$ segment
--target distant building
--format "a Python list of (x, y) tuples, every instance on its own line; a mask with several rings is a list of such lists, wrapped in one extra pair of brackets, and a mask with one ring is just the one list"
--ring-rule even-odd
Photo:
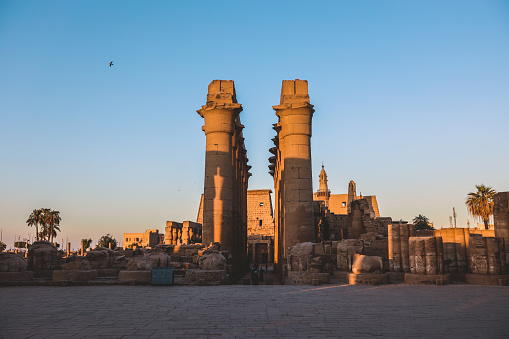
[(268, 189), (262, 190), (247, 190), (247, 216), (248, 238), (248, 258), (250, 263), (265, 264), (274, 262), (274, 236), (275, 232), (273, 211), (271, 197), (272, 190)]
[(367, 199), (373, 217), (380, 217), (376, 196), (370, 196), (356, 195), (356, 185), (354, 181), (350, 181), (348, 190), (348, 194), (332, 194), (328, 188), (328, 183), (327, 175), (322, 164), (322, 169), (319, 176), (320, 182), (319, 190), (313, 194), (313, 201), (323, 201), (325, 207), (329, 209), (330, 213), (338, 215), (347, 215), (349, 211), (349, 206), (353, 200), (362, 199)]
[(148, 229), (143, 233), (123, 233), (123, 249), (127, 248), (133, 244), (139, 247), (153, 247), (160, 243), (160, 239), (162, 235), (157, 229)]
[(317, 241), (330, 240), (341, 240), (353, 236), (351, 225), (352, 220), (349, 216), (353, 202), (362, 199), (366, 201), (366, 211), (371, 219), (380, 218), (377, 200), (375, 195), (369, 196), (357, 195), (356, 190), (356, 185), (354, 181), (349, 182), (347, 194), (332, 194), (328, 188), (328, 182), (327, 175), (322, 164), (322, 169), (319, 176), (319, 188), (317, 192), (313, 193), (315, 231), (315, 237)]

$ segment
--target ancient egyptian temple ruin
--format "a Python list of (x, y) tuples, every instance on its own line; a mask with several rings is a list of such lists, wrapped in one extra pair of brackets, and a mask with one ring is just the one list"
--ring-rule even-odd
[(110, 279), (119, 284), (151, 283), (153, 269), (172, 269), (182, 284), (195, 285), (249, 283), (249, 266), (263, 265), (283, 284), (325, 284), (333, 282), (374, 285), (398, 282), (441, 285), (456, 282), (476, 284), (507, 285), (509, 281), (508, 269), (509, 255), (509, 192), (498, 192), (494, 198), (494, 231), (465, 228), (417, 229), (412, 223), (380, 214), (377, 196), (357, 194), (358, 185), (352, 180), (345, 184), (345, 194), (330, 193), (324, 164), (318, 176), (318, 190), (313, 192), (311, 153), (312, 119), (315, 111), (310, 101), (307, 80), (283, 80), (279, 105), (273, 106), (278, 122), (272, 126), (276, 134), (270, 149), (269, 170), (274, 188), (248, 189), (250, 174), (240, 115), (243, 106), (238, 102), (233, 80), (214, 80), (209, 85), (205, 104), (197, 112), (204, 119), (202, 129), (206, 138), (205, 154), (204, 185), (196, 221), (166, 221), (164, 234), (151, 227), (143, 233), (123, 233), (123, 248), (96, 247), (85, 252), (82, 244), (81, 253), (70, 253), (69, 247), (66, 256), (53, 244), (43, 241), (36, 242), (27, 250), (26, 259), (15, 253), (0, 253), (0, 283), (31, 282), (35, 279), (51, 279), (56, 283), (82, 283)]

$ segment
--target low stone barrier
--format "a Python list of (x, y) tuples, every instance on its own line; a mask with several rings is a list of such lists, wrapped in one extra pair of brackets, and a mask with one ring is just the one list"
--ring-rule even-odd
[(28, 281), (33, 279), (33, 272), (29, 271), (24, 271), (20, 272), (0, 272), (0, 282), (11, 282)]
[(296, 271), (288, 271), (288, 277), (286, 281), (287, 284), (298, 285), (314, 285), (313, 280), (317, 280), (319, 284), (330, 284), (330, 275), (327, 273), (315, 273)]
[(219, 284), (226, 280), (227, 276), (227, 270), (207, 270), (191, 269), (186, 271), (185, 276), (185, 280), (186, 284), (190, 285)]
[(147, 284), (151, 283), (152, 278), (152, 274), (151, 270), (147, 271), (120, 271), (119, 274), (119, 282), (133, 282), (143, 284)]
[(53, 273), (52, 279), (54, 282), (61, 281), (89, 281), (97, 279), (97, 270), (54, 270)]
[(347, 280), (350, 285), (374, 285), (389, 284), (390, 280), (388, 274), (368, 273), (362, 273), (358, 274), (352, 273), (347, 274)]

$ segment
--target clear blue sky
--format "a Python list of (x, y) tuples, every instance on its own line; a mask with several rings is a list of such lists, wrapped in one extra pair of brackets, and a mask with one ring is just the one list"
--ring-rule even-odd
[(326, 166), (331, 193), (346, 193), (348, 181), (353, 179), (362, 195), (377, 195), (381, 215), (408, 220), (422, 213), (437, 225), (448, 226), (453, 206), (457, 209), (459, 226), (466, 226), (467, 214), (464, 204), (466, 194), (483, 182), (499, 191), (509, 191), (509, 1), (501, 1), (157, 1), (86, 1), (0, 1), (0, 224), (4, 240), (10, 247), (16, 234), (26, 237), (35, 231), (24, 224), (32, 209), (46, 207), (61, 211), (61, 238), (68, 238), (76, 249), (81, 238), (92, 237), (94, 245), (102, 234), (111, 233), (120, 241), (123, 232), (141, 232), (152, 227), (164, 232), (165, 220), (195, 220), (203, 187), (205, 137), (201, 129), (203, 120), (195, 111), (205, 104), (208, 83), (215, 79), (234, 79), (239, 102), (245, 107), (241, 114), (252, 173), (249, 189), (273, 188), (267, 167), (273, 126), (277, 119), (271, 106), (278, 104), (282, 79), (308, 79), (311, 102), (316, 110), (313, 120), (312, 155), (315, 190), (322, 160)]

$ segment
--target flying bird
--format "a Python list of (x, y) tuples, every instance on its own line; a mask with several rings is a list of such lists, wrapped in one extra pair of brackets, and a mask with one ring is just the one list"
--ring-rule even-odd
[(113, 64), (113, 61), (112, 60), (109, 64), (110, 68)]

